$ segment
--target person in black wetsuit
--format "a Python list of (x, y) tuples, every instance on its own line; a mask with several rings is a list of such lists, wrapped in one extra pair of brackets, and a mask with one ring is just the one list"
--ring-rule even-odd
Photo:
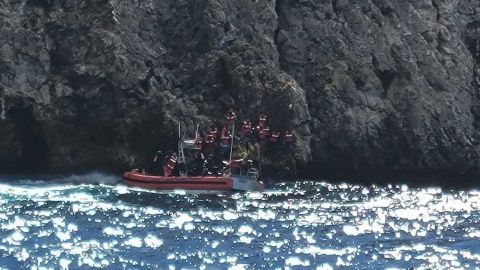
[(224, 167), (219, 153), (214, 154), (216, 155), (211, 155), (209, 156), (208, 165), (208, 170), (210, 174), (217, 176), (222, 175)]
[(163, 152), (159, 150), (160, 151), (157, 151), (151, 165), (149, 172), (154, 175), (161, 176), (165, 175), (164, 174), (163, 168), (164, 162), (164, 156)]
[(197, 152), (195, 158), (193, 162), (193, 168), (192, 175), (195, 176), (203, 176), (204, 172), (205, 163), (205, 159), (201, 151)]

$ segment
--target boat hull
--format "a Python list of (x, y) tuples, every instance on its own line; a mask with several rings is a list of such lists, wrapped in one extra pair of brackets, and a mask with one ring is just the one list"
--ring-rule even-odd
[(211, 191), (220, 191), (220, 192), (237, 190), (252, 191), (264, 191), (264, 186), (262, 182), (243, 176), (177, 176), (167, 177), (161, 176), (147, 175), (136, 172), (127, 172), (123, 174), (123, 179), (127, 185), (148, 189), (163, 190), (188, 190)]
[(126, 172), (123, 176), (124, 181), (129, 185), (148, 189), (169, 190), (179, 189), (190, 190), (206, 190), (225, 191), (233, 189), (233, 178), (229, 176), (204, 176), (206, 177), (198, 176), (199, 177), (189, 176), (169, 177), (148, 175), (132, 172)]

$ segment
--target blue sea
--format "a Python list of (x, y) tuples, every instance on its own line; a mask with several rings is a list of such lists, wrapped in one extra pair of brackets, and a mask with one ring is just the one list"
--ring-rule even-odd
[(324, 181), (277, 182), (264, 192), (221, 194), (190, 194), (180, 191), (169, 193), (131, 188), (122, 184), (119, 176), (92, 173), (85, 175), (62, 177), (0, 177), (0, 269), (270, 269), (479, 269), (480, 262), (480, 190), (445, 190), (437, 187), (411, 188), (405, 185), (367, 185), (335, 184)]

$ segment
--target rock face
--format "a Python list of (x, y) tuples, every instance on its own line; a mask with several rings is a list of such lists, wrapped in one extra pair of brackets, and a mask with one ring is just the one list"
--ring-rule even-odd
[(480, 174), (479, 151), (479, 76), (477, 72), (480, 62), (480, 3), (476, 0), (367, 0), (363, 1), (341, 0), (146, 0), (142, 1), (98, 0), (0, 0), (0, 169), (36, 170), (124, 169), (144, 163), (156, 149), (174, 146), (178, 120), (192, 132), (196, 123), (206, 124), (223, 116), (229, 108), (235, 109), (241, 117), (254, 119), (262, 110), (269, 114), (273, 129), (293, 129), (298, 138), (293, 158), (309, 172), (316, 175), (369, 174)]

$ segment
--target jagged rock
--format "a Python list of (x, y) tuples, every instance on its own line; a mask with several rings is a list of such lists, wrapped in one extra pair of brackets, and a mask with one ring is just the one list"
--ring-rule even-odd
[(144, 163), (156, 149), (175, 146), (176, 124), (180, 120), (192, 133), (197, 122), (205, 125), (222, 117), (229, 108), (235, 109), (241, 118), (253, 118), (264, 109), (269, 115), (273, 129), (293, 128), (298, 139), (293, 159), (317, 174), (331, 173), (338, 176), (344, 173), (371, 174), (479, 174), (479, 125), (478, 66), (480, 62), (480, 9), (478, 1), (406, 0), (336, 1), (282, 0), (248, 1), (210, 0), (147, 0), (143, 1), (57, 0), (0, 0), (0, 98), (2, 102), (0, 116), (0, 168), (26, 170), (126, 169)]

